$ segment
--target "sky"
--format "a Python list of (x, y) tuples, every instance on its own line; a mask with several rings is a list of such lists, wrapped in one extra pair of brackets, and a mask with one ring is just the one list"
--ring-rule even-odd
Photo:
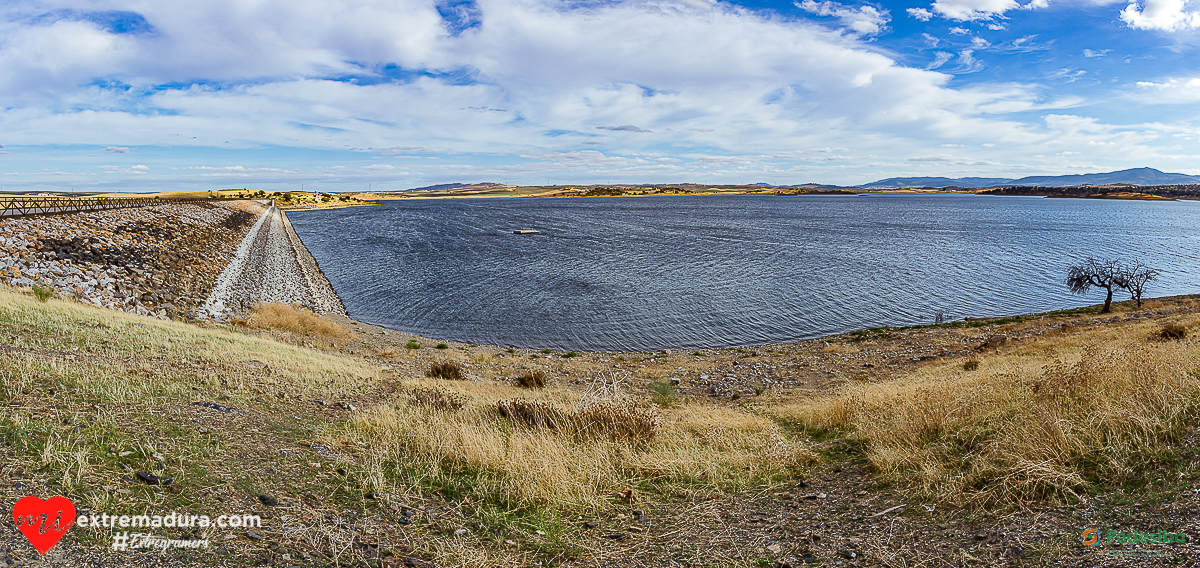
[(495, 182), (519, 184), (678, 183), (860, 184), (895, 176), (1006, 177), (1104, 172), (1137, 167), (1200, 175), (1200, 0), (927, 0), (904, 2), (645, 0), (198, 0), (172, 3), (159, 0), (7, 0), (0, 5), (0, 187), (5, 191), (160, 191), (243, 187), (273, 191), (392, 191), (448, 182)]

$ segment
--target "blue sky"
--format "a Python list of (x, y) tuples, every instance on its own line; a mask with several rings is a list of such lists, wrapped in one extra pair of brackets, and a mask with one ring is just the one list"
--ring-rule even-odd
[(571, 183), (863, 183), (892, 176), (1007, 177), (1098, 172), (1137, 167), (1200, 175), (1200, 0), (948, 0), (899, 2), (644, 0), (363, 0), (11, 1), (0, 6), (0, 186), (5, 190), (157, 191), (238, 187), (334, 191), (393, 190), (446, 182)]

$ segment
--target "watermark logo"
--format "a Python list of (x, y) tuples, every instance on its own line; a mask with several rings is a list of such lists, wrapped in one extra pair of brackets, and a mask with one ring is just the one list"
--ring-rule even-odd
[(1145, 532), (1134, 531), (1130, 532), (1122, 532), (1092, 528), (1086, 528), (1081, 534), (1081, 544), (1088, 546), (1093, 546), (1101, 543), (1110, 544), (1122, 544), (1126, 543), (1137, 544), (1184, 544), (1188, 542), (1186, 534), (1163, 531)]
[(1095, 528), (1086, 528), (1082, 534), (1082, 545), (1096, 545), (1099, 541), (1099, 531)]
[(209, 548), (210, 541), (206, 539), (187, 539), (179, 540), (163, 538), (152, 534), (123, 532), (114, 534), (112, 547), (113, 551), (126, 551), (130, 549), (153, 549), (164, 550), (173, 548), (180, 549), (186, 549)]
[(76, 510), (72, 501), (62, 496), (56, 496), (44, 501), (36, 496), (27, 496), (17, 501), (13, 509), (13, 518), (17, 527), (26, 537), (40, 555), (44, 555), (59, 542), (76, 520)]

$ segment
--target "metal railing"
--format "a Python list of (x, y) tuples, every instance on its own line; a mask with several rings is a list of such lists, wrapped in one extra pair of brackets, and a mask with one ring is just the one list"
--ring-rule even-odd
[(95, 211), (178, 203), (208, 202), (233, 199), (224, 197), (196, 198), (130, 197), (65, 197), (43, 196), (26, 197), (0, 197), (0, 217), (15, 217)]

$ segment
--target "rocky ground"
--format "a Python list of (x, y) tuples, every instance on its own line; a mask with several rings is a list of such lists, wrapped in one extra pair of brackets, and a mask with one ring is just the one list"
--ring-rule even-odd
[(0, 219), (0, 283), (18, 287), (40, 286), (54, 288), (55, 294), (122, 311), (166, 318), (194, 316), (242, 240), (265, 208), (255, 201), (212, 204), (176, 204), (83, 213)]

